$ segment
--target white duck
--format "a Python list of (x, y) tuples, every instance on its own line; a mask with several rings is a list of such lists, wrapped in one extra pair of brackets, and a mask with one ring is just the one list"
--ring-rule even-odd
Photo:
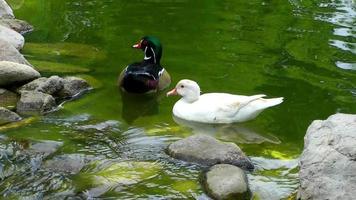
[(173, 108), (173, 114), (177, 117), (187, 120), (192, 121), (206, 123), (227, 123), (242, 122), (250, 120), (254, 118), (265, 109), (279, 104), (283, 102), (283, 97), (268, 99), (263, 99), (267, 95), (262, 94), (250, 96), (236, 95), (224, 93), (209, 93), (200, 95), (200, 88), (198, 84), (191, 80), (184, 79), (184, 80), (179, 81), (175, 88), (167, 93), (167, 96), (176, 95), (183, 96), (180, 100), (176, 102)]

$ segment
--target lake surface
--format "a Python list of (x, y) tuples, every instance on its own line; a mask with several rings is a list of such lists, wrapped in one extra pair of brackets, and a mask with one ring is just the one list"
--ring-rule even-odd
[[(175, 160), (165, 154), (165, 148), (169, 143), (196, 133), (209, 134), (221, 140), (237, 143), (256, 165), (256, 171), (248, 175), (251, 187), (256, 199), (287, 199), (297, 188), (297, 160), (303, 148), (303, 138), (309, 124), (316, 119), (324, 119), (337, 112), (356, 113), (356, 11), (355, 2), (351, 0), (329, 1), (278, 0), (274, 1), (253, 0), (249, 1), (217, 0), (65, 0), (8, 0), (18, 18), (28, 20), (36, 29), (26, 36), (26, 45), (22, 52), (30, 62), (41, 71), (42, 75), (72, 75), (85, 77), (95, 88), (79, 99), (64, 103), (59, 111), (42, 117), (28, 118), (24, 124), (0, 129), (1, 173), (0, 191), (3, 199), (73, 199), (99, 197), (105, 199), (208, 199), (199, 183), (201, 167)], [(126, 65), (143, 58), (142, 52), (130, 47), (145, 35), (156, 35), (163, 43), (163, 56), (161, 62), (171, 75), (173, 80), (170, 89), (182, 78), (197, 80), (203, 92), (224, 92), (250, 95), (263, 93), (271, 97), (285, 96), (285, 103), (265, 111), (253, 121), (241, 124), (210, 126), (179, 121), (173, 118), (171, 110), (177, 97), (166, 98), (164, 92), (156, 97), (122, 96), (116, 85), (117, 76)], [(85, 167), (78, 173), (57, 172), (40, 166), (54, 158), (70, 154), (83, 155), (96, 159), (95, 163)], [(59, 148), (49, 157), (41, 157), (20, 153), (38, 144), (59, 144)], [(100, 130), (82, 128), (106, 122), (107, 128)]]

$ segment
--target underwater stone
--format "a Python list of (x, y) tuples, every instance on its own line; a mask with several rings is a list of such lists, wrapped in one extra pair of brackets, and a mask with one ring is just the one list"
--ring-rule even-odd
[(29, 61), (38, 71), (43, 72), (55, 74), (61, 74), (66, 73), (64, 74), (75, 73), (85, 73), (90, 71), (90, 69), (83, 67), (75, 65), (64, 63), (52, 62), (41, 60), (36, 60), (30, 59)]
[(13, 84), (21, 83), (25, 83), (40, 77), (40, 76), (39, 72), (38, 72), (31, 67), (27, 65), (6, 61), (0, 61), (0, 86), (7, 86)]
[(23, 36), (19, 33), (9, 28), (2, 25), (0, 25), (0, 39), (4, 40), (8, 42), (12, 45), (17, 49), (19, 50), (23, 48), (24, 44), (25, 41)]
[(31, 146), (26, 151), (27, 154), (32, 155), (37, 155), (39, 154), (43, 156), (43, 158), (44, 158), (56, 152), (63, 144), (63, 142), (51, 141), (42, 141), (37, 143), (31, 144)]
[(354, 199), (356, 195), (356, 123), (356, 115), (339, 113), (331, 116), (326, 120), (316, 120), (308, 127), (307, 132), (304, 138), (304, 149), (300, 159), (300, 169), (299, 173), (300, 185), (298, 195), (300, 199), (314, 199), (318, 200), (325, 199)]
[(248, 187), (248, 182), (247, 177), (244, 171), (238, 167), (232, 165), (226, 164), (219, 164), (213, 166), (207, 171), (203, 180), (203, 183), (210, 196), (214, 197), (214, 199), (236, 199), (247, 200), (251, 198), (251, 193)]
[(113, 120), (109, 120), (104, 122), (92, 125), (87, 125), (77, 126), (76, 128), (77, 130), (88, 131), (105, 131), (109, 129), (116, 128), (118, 127), (119, 123), (118, 121)]
[(205, 135), (194, 135), (187, 138), (177, 141), (173, 143), (168, 146), (168, 154), (177, 159), (181, 160), (210, 166), (221, 163), (235, 165), (244, 169), (249, 170), (253, 170), (254, 166), (250, 160), (235, 143), (224, 143), (217, 140), (213, 137)]
[(14, 122), (18, 121), (22, 119), (19, 115), (3, 107), (0, 107), (0, 125), (2, 124), (11, 123), (9, 122)]
[(90, 162), (94, 160), (94, 156), (92, 156), (81, 154), (65, 154), (67, 155), (63, 155), (57, 156), (52, 159), (45, 162), (43, 167), (52, 171), (59, 172), (65, 172), (73, 174), (76, 174), (80, 172), (80, 170)]
[(32, 115), (43, 114), (52, 110), (56, 107), (56, 103), (54, 98), (51, 95), (40, 92), (34, 91), (25, 91), (21, 93), (21, 97), (18, 103), (17, 104), (17, 112), (21, 114), (30, 115)]

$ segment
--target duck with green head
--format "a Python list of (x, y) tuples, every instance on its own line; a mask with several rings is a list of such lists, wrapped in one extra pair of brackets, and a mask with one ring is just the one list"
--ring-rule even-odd
[(160, 62), (162, 54), (162, 46), (158, 38), (151, 36), (146, 36), (141, 39), (139, 43), (133, 45), (133, 48), (140, 49), (144, 52), (144, 58), (141, 62), (137, 62), (129, 65), (122, 71), (119, 77), (118, 82), (119, 86), (125, 91), (131, 93), (147, 93), (156, 92), (164, 89), (168, 87), (171, 81), (170, 76), (166, 70), (161, 66)]

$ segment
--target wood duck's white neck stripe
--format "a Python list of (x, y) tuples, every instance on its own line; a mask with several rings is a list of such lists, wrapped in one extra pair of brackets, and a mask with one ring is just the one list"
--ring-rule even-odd
[(156, 56), (154, 51), (151, 46), (151, 50), (153, 53), (154, 59), (154, 63), (156, 63)]
[(146, 45), (144, 52), (145, 55), (144, 60), (148, 60), (151, 59), (151, 56), (149, 57), (146, 56), (147, 47)]

